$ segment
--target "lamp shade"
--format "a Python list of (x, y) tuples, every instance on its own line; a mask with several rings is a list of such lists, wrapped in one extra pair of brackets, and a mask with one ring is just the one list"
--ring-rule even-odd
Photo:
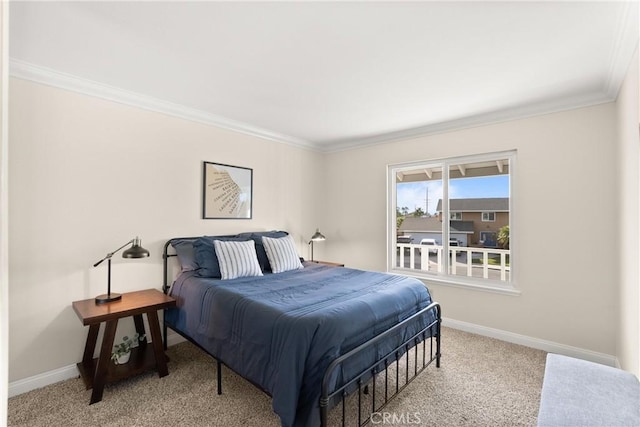
[(122, 253), (123, 258), (142, 258), (147, 257), (150, 255), (149, 251), (144, 248), (140, 246), (141, 241), (137, 236), (133, 241), (132, 247), (131, 247), (126, 250)]
[(319, 229), (316, 229), (316, 231), (314, 235), (311, 238), (312, 241), (323, 241), (325, 240), (325, 236), (321, 233), (320, 234)]

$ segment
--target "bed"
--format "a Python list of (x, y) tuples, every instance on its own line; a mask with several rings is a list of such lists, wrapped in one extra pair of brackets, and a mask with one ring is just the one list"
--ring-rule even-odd
[[(200, 347), (216, 360), (218, 369), (218, 393), (221, 393), (221, 363), (272, 396), (272, 407), (284, 426), (307, 426), (328, 425), (329, 409), (341, 404), (342, 424), (353, 418), (359, 426), (384, 405), (432, 362), (439, 368), (441, 307), (432, 300), (427, 288), (418, 280), (400, 276), (299, 261), (301, 266), (285, 271), (272, 271), (263, 241), (285, 240), (286, 232), (269, 232), (222, 236), (175, 238), (166, 242), (164, 252), (164, 291), (177, 299), (177, 307), (165, 311), (165, 329), (170, 328)], [(212, 252), (226, 241), (252, 241), (260, 269), (256, 275), (223, 279), (217, 276), (216, 266), (211, 263)], [(168, 279), (168, 261), (173, 255), (178, 257), (182, 269), (173, 282)], [(345, 402), (349, 395), (357, 396), (357, 403)], [(384, 394), (380, 391), (382, 373), (384, 377)], [(354, 404), (356, 415), (347, 414)], [(363, 409), (363, 399), (371, 406)], [(390, 386), (387, 377), (391, 377), (395, 384)], [(221, 257), (218, 261), (221, 268), (225, 261)], [(388, 373), (394, 366), (396, 376)]]

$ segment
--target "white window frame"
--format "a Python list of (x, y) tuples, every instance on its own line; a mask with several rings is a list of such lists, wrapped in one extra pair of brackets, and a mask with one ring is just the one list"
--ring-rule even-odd
[[(481, 221), (484, 222), (495, 222), (496, 218), (496, 212), (494, 211), (483, 211), (481, 214)], [(490, 214), (494, 215), (493, 216), (493, 219), (490, 218)], [(485, 215), (487, 215), (487, 217), (485, 220)]]
[(450, 212), (450, 220), (462, 221), (462, 212)]
[[(391, 273), (415, 277), (428, 282), (433, 282), (444, 285), (514, 295), (519, 295), (520, 291), (516, 288), (516, 280), (517, 240), (514, 233), (517, 229), (516, 225), (514, 188), (516, 188), (516, 150), (500, 152), (418, 161), (387, 165), (387, 271)], [(395, 267), (395, 261), (397, 244), (396, 227), (396, 177), (399, 173), (409, 170), (436, 169), (441, 168), (443, 192), (442, 215), (448, 221), (443, 221), (442, 237), (443, 253), (449, 253), (450, 222), (449, 199), (448, 191), (450, 167), (465, 163), (475, 163), (500, 160), (509, 159), (509, 174), (510, 180), (509, 193), (510, 263), (509, 281), (504, 281), (462, 276), (449, 274), (449, 257), (442, 256), (443, 267), (440, 273), (411, 269), (402, 269)]]

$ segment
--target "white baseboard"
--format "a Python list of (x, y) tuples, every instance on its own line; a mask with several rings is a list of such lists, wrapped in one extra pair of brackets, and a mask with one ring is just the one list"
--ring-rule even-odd
[[(9, 398), (40, 388), (62, 381), (79, 377), (79, 372), (75, 363), (64, 367), (26, 378), (9, 383), (8, 390), (8, 396)], [(187, 340), (176, 333), (169, 331), (167, 338), (167, 345), (171, 346)], [(147, 342), (151, 343), (152, 339)]]
[(167, 334), (167, 346), (171, 346), (187, 341), (187, 340), (177, 333), (171, 330), (169, 330)]
[(487, 327), (465, 322), (447, 318), (443, 318), (443, 326), (492, 338), (549, 352), (577, 358), (609, 366), (620, 367), (619, 361), (615, 356), (545, 340)]
[(62, 381), (73, 378), (79, 377), (79, 372), (75, 363), (74, 364), (36, 375), (9, 383), (8, 390), (8, 394), (9, 398), (40, 388)]
[[(618, 359), (614, 356), (548, 341), (469, 323), (452, 319), (443, 318), (443, 326), (497, 339), (534, 348), (545, 351), (583, 359), (610, 366), (619, 367)], [(75, 364), (9, 383), (8, 394), (9, 398), (65, 380), (78, 377), (79, 373)], [(167, 335), (167, 345), (172, 346), (185, 341), (183, 337), (170, 330)]]

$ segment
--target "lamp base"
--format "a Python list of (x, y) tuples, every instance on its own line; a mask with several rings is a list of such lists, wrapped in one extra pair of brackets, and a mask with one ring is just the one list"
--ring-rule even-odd
[(120, 294), (114, 293), (110, 293), (112, 294), (103, 294), (96, 297), (95, 300), (96, 304), (101, 304), (116, 301), (121, 299), (122, 295)]

